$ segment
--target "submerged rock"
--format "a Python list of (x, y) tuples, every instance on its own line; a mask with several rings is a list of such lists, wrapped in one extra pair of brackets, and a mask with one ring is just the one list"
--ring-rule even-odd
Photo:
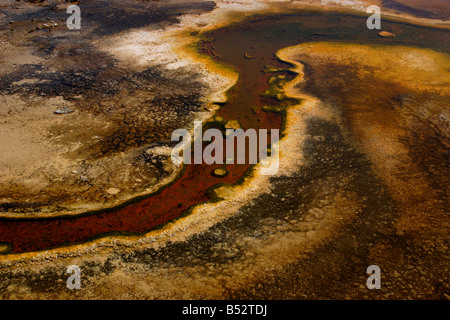
[(10, 245), (9, 245), (6, 243), (0, 243), (0, 254), (8, 253), (7, 252), (11, 249)]
[(110, 188), (106, 190), (107, 193), (111, 195), (115, 195), (119, 193), (120, 191), (120, 189), (116, 188)]
[(266, 65), (265, 64), (264, 69), (260, 70), (265, 73), (271, 73), (276, 72), (283, 71), (283, 69), (277, 68), (271, 65)]

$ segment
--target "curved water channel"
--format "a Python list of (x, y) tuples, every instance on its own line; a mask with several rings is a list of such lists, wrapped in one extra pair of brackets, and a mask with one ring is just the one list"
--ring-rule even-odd
[[(349, 14), (333, 13), (304, 12), (298, 14), (267, 16), (261, 16), (204, 34), (199, 36), (199, 49), (202, 53), (211, 55), (220, 62), (235, 67), (240, 73), (240, 80), (228, 93), (229, 101), (223, 104), (216, 115), (228, 120), (237, 120), (244, 128), (283, 129), (283, 112), (265, 111), (264, 106), (271, 106), (281, 109), (297, 102), (287, 99), (279, 99), (263, 93), (269, 88), (269, 79), (275, 75), (283, 75), (287, 82), (296, 76), (289, 70), (290, 65), (277, 60), (273, 53), (285, 47), (311, 41), (373, 42), (417, 46), (449, 51), (449, 44), (443, 43), (442, 39), (448, 38), (449, 31), (411, 25), (401, 22), (383, 21), (383, 28), (399, 34), (396, 38), (389, 39), (378, 37), (378, 30), (368, 30), (366, 26), (366, 17)], [(211, 189), (217, 185), (238, 183), (249, 169), (249, 165), (227, 165), (228, 176), (221, 178), (213, 176), (212, 172), (221, 165), (186, 165), (182, 172), (176, 180), (156, 193), (142, 198), (136, 199), (118, 207), (102, 211), (90, 212), (74, 217), (61, 217), (41, 219), (0, 218), (0, 242), (8, 245), (10, 249), (6, 254), (38, 251), (81, 243), (104, 236), (119, 233), (125, 235), (143, 234), (185, 214), (194, 206), (211, 200)], [(204, 126), (223, 129), (223, 123), (209, 122)]]

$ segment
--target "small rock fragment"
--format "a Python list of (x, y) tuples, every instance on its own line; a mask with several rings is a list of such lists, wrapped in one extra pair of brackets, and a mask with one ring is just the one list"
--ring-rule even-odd
[(381, 31), (379, 34), (379, 36), (384, 37), (395, 37), (396, 35), (390, 32), (385, 31)]

